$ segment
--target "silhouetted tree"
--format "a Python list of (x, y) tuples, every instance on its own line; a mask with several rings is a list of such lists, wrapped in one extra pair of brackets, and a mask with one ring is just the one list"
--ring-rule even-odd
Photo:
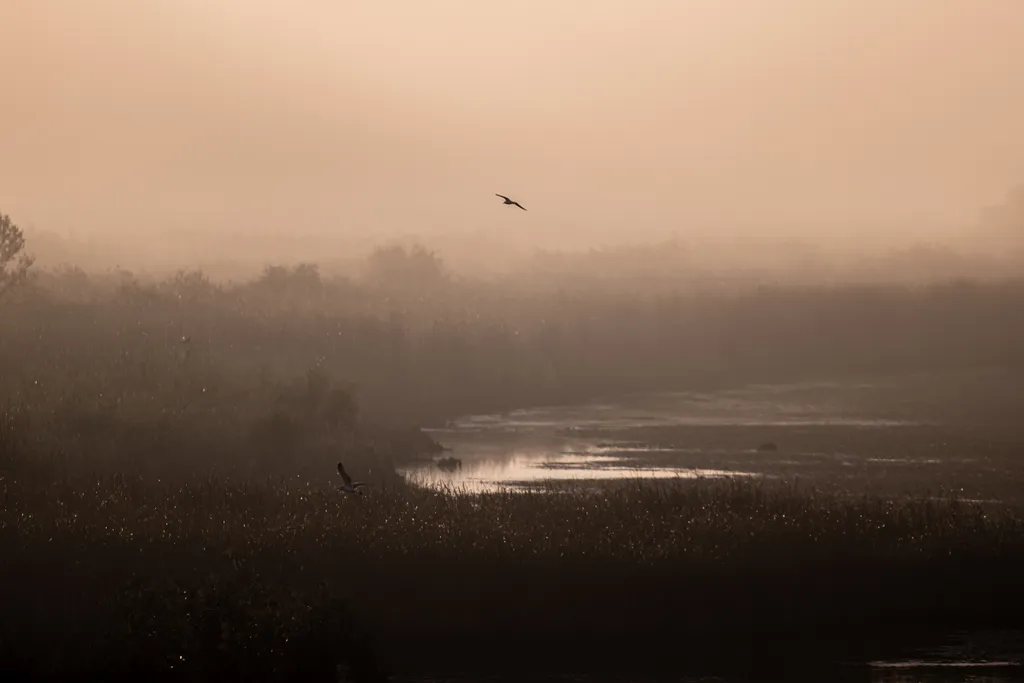
[(447, 277), (441, 258), (418, 244), (408, 250), (400, 245), (377, 248), (367, 259), (367, 273), (369, 280), (378, 285), (416, 288), (440, 283)]
[(267, 302), (274, 302), (278, 306), (283, 305), (293, 309), (297, 307), (304, 309), (311, 305), (313, 301), (322, 299), (324, 295), (324, 288), (318, 267), (314, 264), (302, 263), (291, 267), (280, 265), (270, 265), (265, 267), (263, 273), (252, 285), (252, 292), (261, 294)]
[(161, 283), (160, 290), (169, 294), (175, 299), (188, 303), (193, 303), (209, 299), (217, 290), (217, 286), (211, 282), (208, 276), (198, 269), (189, 271), (179, 270), (171, 280)]
[(22, 284), (28, 279), (28, 271), (34, 261), (33, 257), (24, 253), (25, 240), (21, 229), (6, 215), (0, 212), (0, 296), (17, 286)]

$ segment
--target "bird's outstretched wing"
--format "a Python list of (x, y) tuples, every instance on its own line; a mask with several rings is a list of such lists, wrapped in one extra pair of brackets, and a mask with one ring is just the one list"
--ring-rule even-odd
[(495, 193), (496, 195), (508, 201), (512, 201), (507, 197), (503, 195), (496, 193)]
[(338, 461), (337, 467), (338, 471), (346, 485), (351, 486), (352, 482), (351, 478), (345, 470), (342, 463)]
[(525, 211), (527, 210), (517, 202), (513, 201), (512, 203), (521, 209)]

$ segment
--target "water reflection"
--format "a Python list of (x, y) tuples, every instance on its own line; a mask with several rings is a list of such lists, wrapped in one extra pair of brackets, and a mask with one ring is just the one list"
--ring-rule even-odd
[(1024, 671), (1019, 662), (1008, 660), (976, 661), (935, 660), (908, 660), (889, 662), (871, 662), (871, 672), (869, 680), (873, 683), (1020, 683), (1024, 680)]
[(531, 408), (500, 414), (466, 416), (432, 432), (433, 437), (452, 450), (442, 457), (404, 464), (400, 471), (411, 481), (431, 486), (452, 486), (472, 492), (534, 486), (547, 479), (673, 478), (761, 476), (803, 480), (852, 490), (856, 484), (867, 490), (905, 492), (911, 485), (937, 489), (969, 480), (979, 487), (979, 472), (998, 472), (1000, 477), (985, 477), (985, 485), (1006, 481), (995, 490), (959, 491), (983, 499), (1006, 499), (1008, 490), (1022, 477), (1005, 477), (1007, 460), (997, 461), (991, 451), (946, 441), (933, 424), (893, 419), (873, 411), (861, 385), (812, 384), (804, 385), (762, 386), (713, 393), (683, 392), (628, 395), (617, 400), (578, 405)]
[[(1020, 683), (1024, 680), (1020, 667), (962, 666), (951, 665), (944, 667), (913, 666), (899, 667), (872, 667), (865, 671), (823, 671), (819, 677), (804, 675), (798, 678), (790, 679), (790, 683), (1000, 683)], [(536, 683), (628, 683), (741, 683), (741, 679), (713, 676), (630, 676), (604, 675), (600, 676), (544, 673), (540, 671), (527, 679)], [(484, 681), (491, 683), (503, 683), (520, 682), (522, 678), (498, 674), (492, 675), (467, 674), (459, 677), (396, 679), (414, 683), (477, 683)]]
[(920, 423), (877, 416), (851, 414), (847, 393), (860, 387), (829, 384), (808, 384), (804, 385), (763, 385), (712, 393), (690, 392), (668, 392), (627, 395), (620, 401), (567, 406), (540, 407), (512, 411), (504, 414), (466, 416), (452, 425), (461, 431), (496, 431), (575, 430), (592, 428), (623, 429), (639, 427), (704, 426), (726, 426), (741, 427), (774, 426), (800, 427), (805, 426), (895, 427)]
[(743, 471), (679, 466), (661, 466), (645, 465), (634, 456), (639, 453), (672, 452), (672, 449), (645, 449), (634, 446), (619, 450), (612, 446), (570, 442), (560, 444), (548, 442), (507, 444), (480, 442), (473, 444), (462, 441), (457, 451), (461, 466), (451, 471), (438, 466), (438, 460), (428, 460), (409, 464), (399, 470), (410, 482), (431, 487), (454, 487), (471, 493), (509, 489), (531, 488), (547, 480), (602, 480), (622, 478), (675, 478), (751, 476), (756, 473)]

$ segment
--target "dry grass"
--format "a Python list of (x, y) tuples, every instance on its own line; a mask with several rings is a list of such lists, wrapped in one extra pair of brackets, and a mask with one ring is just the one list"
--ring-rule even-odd
[[(214, 285), (195, 273), (149, 284), (123, 273), (106, 282), (74, 272), (58, 274), (4, 309), (0, 342), (0, 419), (0, 673), (198, 680), (330, 679), (341, 661), (369, 681), (375, 659), (400, 668), (431, 668), (472, 655), (532, 665), (543, 659), (648, 661), (683, 671), (708, 660), (758, 663), (838, 642), (845, 657), (861, 654), (888, 630), (997, 625), (1023, 614), (1024, 527), (1014, 510), (995, 513), (955, 500), (853, 498), (754, 483), (634, 483), (587, 491), (469, 496), (411, 488), (394, 479), (390, 461), (431, 445), (417, 432), (367, 426), (353, 410), (391, 423), (621, 391), (910, 368), (967, 367), (986, 362), (1021, 368), (1024, 330), (1021, 284), (934, 287), (921, 291), (854, 288), (638, 299), (577, 294), (514, 299), (514, 291), (449, 281), (397, 292), (323, 278), (309, 268), (238, 285)], [(342, 498), (326, 484), (339, 448), (353, 475), (377, 484), (365, 498)], [(359, 450), (371, 439), (386, 444), (377, 458)]]
[(607, 486), (598, 491), (562, 487), (560, 493), (461, 495), (408, 488), (379, 487), (363, 498), (341, 498), (335, 490), (294, 482), (235, 485), (209, 479), (171, 485), (119, 476), (39, 485), (4, 478), (0, 536), (5, 563), (0, 582), (8, 615), (2, 637), (8, 663), (67, 673), (87, 671), (155, 676), (177, 670), (193, 677), (271, 677), (304, 672), (315, 665), (327, 672), (340, 660), (371, 652), (398, 667), (450, 664), (452, 642), (484, 654), (518, 646), (548, 646), (543, 656), (579, 657), (600, 643), (614, 644), (629, 656), (682, 639), (699, 644), (690, 655), (739, 651), (763, 658), (766, 643), (842, 640), (849, 649), (889, 628), (989, 626), (1013, 617), (1024, 604), (1019, 579), (1024, 569), (1024, 522), (1010, 510), (997, 514), (960, 501), (853, 499), (755, 483), (643, 482)]

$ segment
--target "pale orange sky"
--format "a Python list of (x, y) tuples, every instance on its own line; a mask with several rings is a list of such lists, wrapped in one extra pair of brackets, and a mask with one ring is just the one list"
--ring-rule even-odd
[[(908, 238), (966, 221), (1024, 177), (1024, 2), (1017, 0), (520, 0), (510, 4), (476, 0), (304, 0), (5, 0), (0, 5), (0, 210), (41, 229), (105, 237), (125, 234), (152, 241), (178, 229), (210, 233), (278, 231), (384, 239), (391, 234), (481, 231), (543, 244), (726, 234), (811, 236), (816, 240)], [(518, 198), (529, 212), (502, 206), (495, 191)]]

